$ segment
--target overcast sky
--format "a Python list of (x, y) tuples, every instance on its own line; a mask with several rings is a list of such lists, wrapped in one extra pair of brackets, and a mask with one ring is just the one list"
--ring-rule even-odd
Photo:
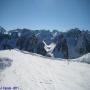
[(77, 27), (81, 29), (86, 29), (90, 30), (90, 0), (0, 0), (0, 25), (7, 29), (7, 30), (12, 29), (21, 28), (38, 29), (49, 29), (51, 30), (56, 29), (65, 31), (66, 30)]

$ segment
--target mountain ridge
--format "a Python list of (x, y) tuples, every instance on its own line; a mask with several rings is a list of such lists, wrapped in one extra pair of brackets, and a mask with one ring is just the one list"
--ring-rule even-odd
[[(0, 48), (1, 50), (4, 49), (17, 48), (21, 50), (25, 50), (31, 52), (40, 54), (46, 56), (51, 57), (53, 56), (57, 58), (76, 58), (81, 56), (85, 54), (90, 52), (90, 32), (88, 31), (82, 31), (77, 28), (69, 30), (70, 31), (65, 32), (61, 32), (57, 30), (52, 31), (46, 30), (34, 30), (24, 29), (26, 28), (22, 29), (17, 29), (6, 32), (4, 28), (1, 28), (0, 33)], [(50, 45), (51, 44), (53, 43), (55, 44), (55, 48), (54, 46), (52, 53), (51, 51), (48, 51), (51, 53), (48, 53), (45, 47)], [(44, 41), (45, 43), (42, 42)], [(49, 50), (51, 49), (47, 49)]]

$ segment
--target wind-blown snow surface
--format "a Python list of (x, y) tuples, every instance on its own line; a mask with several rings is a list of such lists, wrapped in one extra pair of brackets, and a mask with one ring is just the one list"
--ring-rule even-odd
[(42, 57), (35, 55), (30, 54), (26, 52), (24, 52), (24, 53), (18, 50), (3, 50), (5, 51), (0, 51), (0, 57), (6, 57), (11, 59), (12, 61), (13, 59), (11, 66), (6, 68), (7, 69), (1, 70), (0, 71), (0, 87), (18, 87), (19, 89), (20, 90), (90, 90), (90, 64), (77, 62), (69, 62), (69, 64), (65, 61), (61, 59), (63, 61), (51, 59)]

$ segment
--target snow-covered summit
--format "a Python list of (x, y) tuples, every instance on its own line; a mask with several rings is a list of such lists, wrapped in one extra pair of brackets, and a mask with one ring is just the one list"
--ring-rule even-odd
[[(2, 70), (2, 68), (0, 68), (0, 88), (6, 87), (10, 87), (11, 88), (16, 87), (17, 89), (18, 90), (90, 90), (90, 64), (74, 62), (69, 62), (69, 65), (66, 60), (62, 59), (59, 60), (55, 59), (52, 60), (48, 58), (47, 59), (37, 55), (34, 55), (24, 51), (14, 50), (3, 50), (1, 51), (0, 52), (0, 65), (3, 64), (7, 66)], [(86, 55), (84, 56), (86, 56), (85, 59), (88, 55), (88, 59), (90, 59), (90, 54)], [(79, 58), (82, 59), (82, 58), (83, 57)], [(7, 58), (9, 59), (6, 59)]]

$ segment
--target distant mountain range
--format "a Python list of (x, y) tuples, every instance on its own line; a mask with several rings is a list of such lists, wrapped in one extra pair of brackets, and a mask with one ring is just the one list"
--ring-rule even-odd
[(0, 27), (0, 50), (10, 49), (17, 48), (21, 50), (25, 50), (31, 52), (39, 54), (50, 57), (63, 58), (76, 58), (81, 56), (85, 54), (90, 52), (90, 31), (86, 30), (84, 32), (84, 30), (82, 31), (77, 28), (73, 29), (68, 30), (70, 31), (65, 32), (61, 32), (57, 30), (50, 31), (48, 30), (32, 30), (24, 28), (25, 29), (17, 29), (8, 31), (6, 30), (2, 27)]

